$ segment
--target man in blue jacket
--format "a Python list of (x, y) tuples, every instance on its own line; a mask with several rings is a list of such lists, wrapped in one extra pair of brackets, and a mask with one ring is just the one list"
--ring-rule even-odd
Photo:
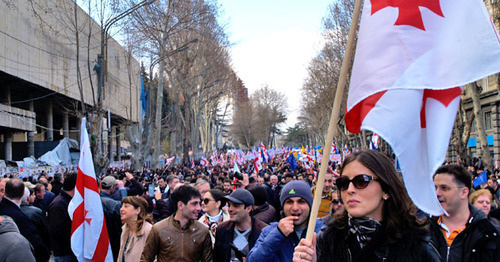
[[(298, 244), (301, 238), (305, 238), (313, 198), (310, 187), (306, 182), (295, 180), (286, 184), (281, 191), (280, 197), (280, 201), (284, 216), (279, 222), (273, 222), (267, 227), (263, 229), (255, 245), (248, 254), (247, 261), (252, 262), (256, 261), (260, 262), (269, 261), (292, 261), (294, 249)], [(316, 223), (315, 232), (318, 233), (324, 222), (318, 219)]]

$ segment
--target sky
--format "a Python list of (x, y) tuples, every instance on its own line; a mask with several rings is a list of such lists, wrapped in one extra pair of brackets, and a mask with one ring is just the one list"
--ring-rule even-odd
[(297, 0), (218, 0), (222, 14), (219, 22), (224, 25), (232, 45), (230, 49), (233, 67), (236, 73), (240, 77), (251, 94), (266, 84), (271, 88), (287, 96), (288, 111), (287, 113), (288, 119), (282, 129), (286, 130), (286, 126), (293, 126), (297, 121), (302, 97), (300, 91), (303, 83), (307, 76), (307, 67), (312, 58), (316, 56), (322, 47), (322, 19), (327, 13), (327, 7), (334, 0), (315, 0), (311, 1)]

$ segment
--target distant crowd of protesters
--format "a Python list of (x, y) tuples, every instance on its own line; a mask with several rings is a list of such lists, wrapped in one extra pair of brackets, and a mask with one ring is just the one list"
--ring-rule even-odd
[[(478, 162), (468, 167), (455, 164), (445, 164), (433, 176), (437, 198), (448, 215), (433, 217), (418, 210), (408, 195), (391, 158), (381, 152), (370, 150), (359, 150), (346, 157), (342, 164), (333, 164), (325, 176), (324, 188), (317, 189), (315, 181), (319, 163), (311, 163), (312, 169), (299, 164), (295, 170), (286, 162), (286, 155), (276, 155), (256, 173), (251, 162), (238, 166), (239, 171), (234, 170), (235, 164), (204, 166), (196, 162), (156, 169), (132, 170), (111, 167), (97, 177), (97, 181), (114, 261), (342, 261), (498, 261), (500, 257), (500, 190), (498, 184), (498, 169), (488, 175), (487, 182), (474, 188), (471, 181), (485, 170)], [(56, 261), (77, 261), (71, 247), (71, 219), (67, 208), (74, 194), (77, 172), (57, 173), (53, 176), (43, 173), (21, 179), (13, 175), (1, 177), (0, 185), (0, 261), (48, 261), (51, 257)], [(313, 193), (321, 189), (321, 200), (312, 242), (305, 239), (313, 201)]]

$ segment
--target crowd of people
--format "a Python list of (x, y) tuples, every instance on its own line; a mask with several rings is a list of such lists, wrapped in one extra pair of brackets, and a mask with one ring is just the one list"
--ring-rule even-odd
[[(432, 217), (417, 209), (408, 195), (400, 175), (394, 167), (393, 159), (380, 152), (371, 150), (359, 150), (346, 157), (342, 164), (334, 165), (326, 175), (323, 188), (316, 188), (314, 169), (299, 166), (293, 171), (283, 156), (275, 156), (258, 172), (253, 172), (252, 163), (240, 166), (237, 172), (229, 165), (204, 166), (197, 163), (139, 171), (111, 168), (97, 178), (111, 249), (115, 261), (260, 261), (498, 261), (500, 257), (500, 192), (497, 173), (491, 174), (487, 182), (476, 188), (472, 187), (473, 172), (462, 165), (448, 164), (439, 168), (433, 176), (437, 198), (448, 215)], [(0, 261), (77, 261), (71, 249), (71, 219), (67, 208), (75, 192), (77, 173), (69, 172), (51, 176), (44, 173), (22, 179), (12, 176), (3, 176), (0, 183)], [(305, 237), (313, 203), (313, 193), (321, 189), (321, 199), (313, 240), (308, 242)]]

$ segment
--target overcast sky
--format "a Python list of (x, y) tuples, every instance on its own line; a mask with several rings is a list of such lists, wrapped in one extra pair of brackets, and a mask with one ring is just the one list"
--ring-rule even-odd
[(226, 25), (226, 30), (233, 45), (231, 49), (233, 67), (237, 74), (243, 81), (248, 89), (250, 94), (267, 83), (271, 88), (286, 95), (288, 102), (288, 117), (287, 126), (292, 126), (296, 123), (302, 98), (300, 93), (300, 89), (307, 75), (307, 67), (309, 62), (321, 49), (322, 35), (321, 37), (322, 19), (327, 12), (327, 7), (334, 0), (316, 0), (312, 1), (292, 0), (219, 0), (222, 12), (221, 23)]

